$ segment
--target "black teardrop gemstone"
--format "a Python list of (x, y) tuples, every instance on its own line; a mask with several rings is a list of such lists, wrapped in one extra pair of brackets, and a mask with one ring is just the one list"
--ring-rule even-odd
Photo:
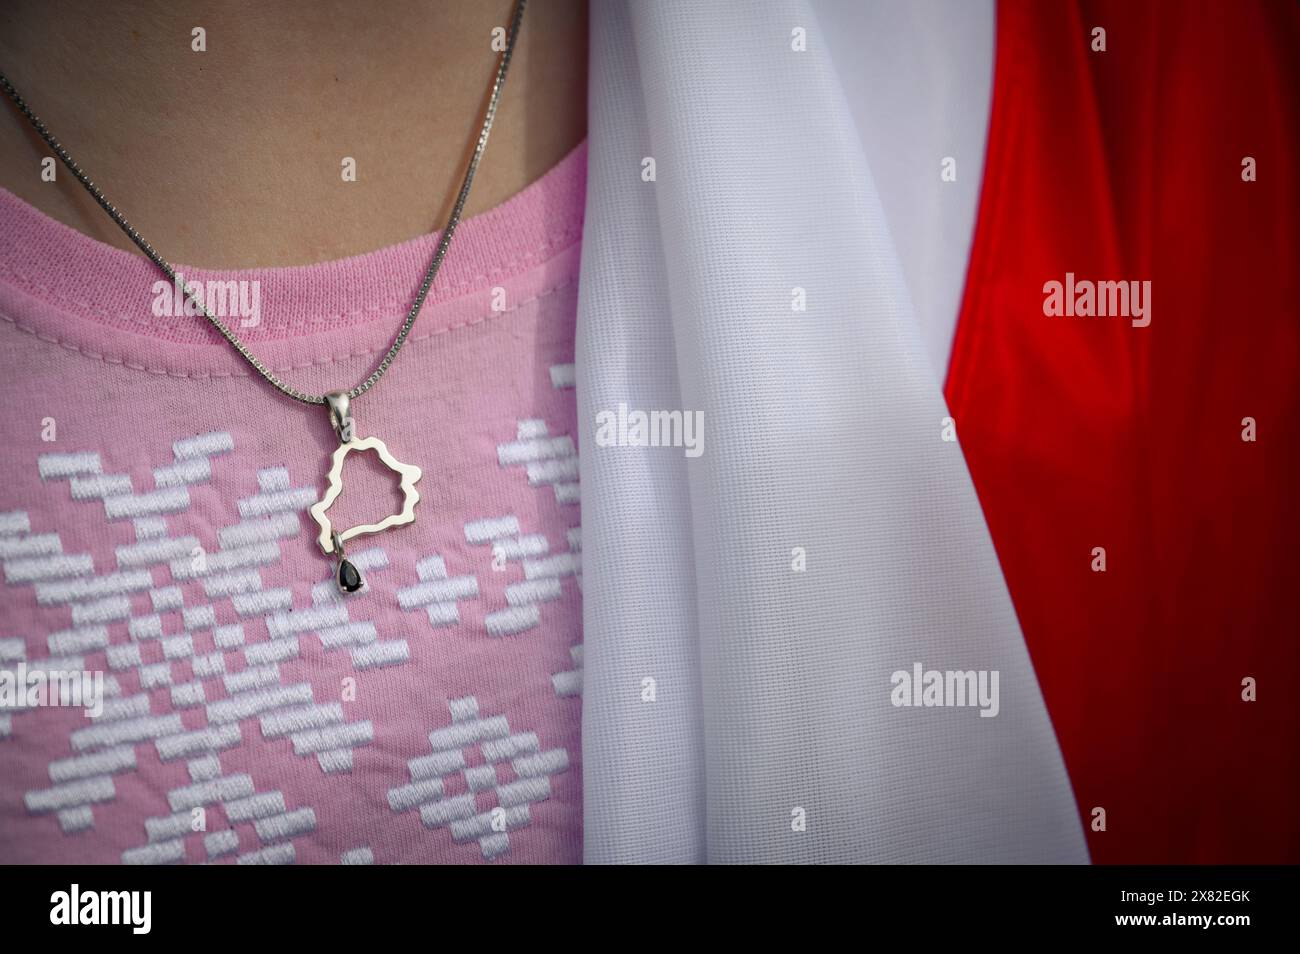
[(363, 584), (362, 576), (355, 566), (349, 561), (345, 559), (339, 563), (337, 575), (337, 583), (340, 590), (345, 593), (353, 593), (360, 589)]

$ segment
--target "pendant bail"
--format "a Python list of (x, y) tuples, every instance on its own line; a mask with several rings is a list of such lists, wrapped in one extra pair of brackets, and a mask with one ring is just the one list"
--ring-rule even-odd
[(350, 413), (350, 399), (348, 393), (344, 391), (334, 391), (326, 394), (325, 398), (328, 406), (331, 424), (339, 438), (341, 443), (349, 443), (353, 438), (353, 420)]

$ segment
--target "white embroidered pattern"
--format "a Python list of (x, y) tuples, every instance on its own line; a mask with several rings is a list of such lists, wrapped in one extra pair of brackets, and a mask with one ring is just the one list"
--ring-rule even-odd
[[(137, 746), (151, 744), (162, 762), (185, 760), (190, 781), (165, 793), (170, 813), (144, 820), (144, 842), (121, 853), (124, 863), (170, 863), (186, 860), (189, 841), (201, 846), (201, 857), (251, 864), (294, 863), (294, 839), (315, 831), (318, 817), (310, 805), (289, 806), (283, 791), (258, 788), (249, 774), (224, 770), (221, 753), (240, 745), (248, 728), (316, 763), (325, 774), (351, 772), (354, 748), (374, 742), (369, 720), (348, 722), (340, 702), (317, 700), (311, 683), (283, 679), (278, 665), (299, 656), (302, 635), (315, 635), (326, 652), (345, 651), (358, 671), (410, 662), (407, 640), (381, 637), (373, 620), (355, 618), (330, 577), (311, 588), (311, 605), (295, 607), (290, 588), (265, 588), (260, 571), (280, 563), (280, 541), (302, 533), (301, 514), (317, 500), (314, 486), (293, 486), (286, 467), (260, 469), (256, 494), (237, 501), (238, 520), (217, 530), (217, 549), (209, 553), (195, 536), (171, 536), (166, 517), (189, 510), (192, 487), (212, 481), (215, 460), (236, 448), (231, 433), (211, 432), (174, 441), (171, 462), (152, 468), (153, 488), (136, 489), (130, 474), (105, 473), (98, 452), (40, 454), (36, 467), (44, 483), (66, 482), (74, 502), (102, 505), (104, 520), (130, 521), (136, 541), (115, 547), (115, 567), (97, 574), (91, 553), (65, 553), (60, 532), (33, 531), (26, 511), (0, 513), (0, 556), (7, 585), (33, 588), (38, 607), (70, 610), (72, 626), (47, 635), (48, 657), (28, 659), (25, 639), (7, 634), (0, 641), (0, 669), (82, 670), (86, 654), (104, 652), (107, 663), (103, 716), (69, 731), (67, 756), (49, 762), (50, 786), (26, 791), (23, 802), (32, 815), (54, 813), (65, 834), (94, 829), (94, 806), (116, 799), (115, 777), (138, 770)], [(455, 843), (476, 841), (484, 859), (500, 858), (509, 849), (509, 833), (530, 823), (529, 806), (550, 796), (550, 776), (568, 770), (568, 754), (562, 747), (543, 751), (535, 733), (512, 733), (504, 715), (480, 718), (475, 697), (451, 701), (452, 725), (429, 734), (434, 754), (409, 760), (411, 784), (389, 790), (392, 811), (417, 808), (426, 827), (448, 827)], [(544, 534), (523, 532), (516, 515), (464, 523), (465, 538), (522, 577), (505, 586), (506, 605), (485, 613), (484, 626), (489, 637), (515, 636), (538, 626), (545, 603), (562, 599), (565, 578), (581, 586), (581, 529), (567, 531), (567, 550), (555, 552)], [(515, 440), (497, 446), (500, 467), (522, 467), (532, 488), (551, 489), (560, 505), (579, 500), (577, 451), (571, 436), (551, 437), (543, 420), (519, 420)], [(424, 613), (434, 629), (461, 623), (460, 603), (481, 598), (476, 576), (449, 573), (442, 555), (432, 554), (416, 563), (416, 580), (395, 590), (401, 610)], [(581, 693), (581, 645), (571, 647), (574, 669), (551, 675), (558, 697)], [(374, 547), (348, 555), (366, 577), (389, 566), (385, 550)], [(373, 864), (374, 852), (364, 844), (341, 854), (343, 864)], [(549, 371), (555, 388), (573, 388), (573, 365), (554, 365)], [(0, 744), (11, 737), (22, 708), (0, 712)], [(224, 818), (231, 827), (194, 831), (196, 810), (213, 808), (205, 828)], [(240, 621), (219, 626), (215, 606), (225, 599)], [(149, 693), (165, 689), (171, 711), (154, 713)], [(467, 793), (445, 797), (445, 780), (462, 775)], [(131, 673), (139, 680), (137, 693), (126, 696), (117, 676)], [(124, 622), (130, 641), (113, 643), (108, 626)], [(156, 586), (152, 570), (166, 564), (172, 582)], [(248, 639), (247, 623), (263, 622), (266, 638)], [(147, 594), (150, 612), (133, 611), (132, 595)], [(477, 794), (491, 792), (496, 802), (479, 810)], [(502, 781), (497, 768), (509, 763), (514, 778)], [(478, 746), (484, 764), (470, 765), (472, 746)]]
[[(428, 733), (432, 752), (407, 761), (410, 783), (388, 790), (388, 801), (393, 812), (417, 810), (424, 825), (432, 829), (447, 827), (455, 843), (477, 841), (484, 859), (493, 860), (509, 850), (509, 832), (526, 826), (531, 820), (530, 805), (551, 797), (550, 776), (567, 771), (570, 757), (564, 748), (541, 750), (538, 736), (532, 732), (514, 733), (504, 715), (481, 716), (477, 699), (472, 696), (449, 701), (451, 724)], [(466, 793), (450, 795), (447, 780), (454, 776), (463, 777)], [(509, 764), (514, 779), (501, 782), (498, 767)], [(475, 746), (482, 758), (482, 764), (470, 764)], [(480, 810), (479, 794), (492, 795)]]
[[(94, 827), (93, 805), (116, 798), (114, 775), (137, 770), (135, 745), (153, 743), (162, 762), (189, 758), (190, 783), (166, 793), (171, 815), (145, 819), (145, 844), (122, 852), (124, 863), (158, 863), (184, 860), (186, 837), (199, 836), (209, 859), (239, 851), (240, 828), (194, 833), (194, 811), (219, 804), (231, 826), (252, 825), (240, 863), (287, 863), (296, 859), (291, 839), (315, 830), (316, 813), (308, 806), (288, 807), (281, 791), (257, 791), (250, 775), (223, 773), (219, 753), (242, 742), (245, 724), (259, 725), (264, 740), (288, 739), (295, 756), (315, 758), (324, 773), (350, 772), (353, 748), (373, 741), (370, 721), (347, 722), (340, 703), (317, 704), (310, 683), (282, 683), (278, 663), (299, 656), (301, 635), (316, 634), (325, 650), (347, 650), (357, 670), (403, 663), (411, 658), (405, 639), (379, 640), (374, 622), (353, 619), (329, 578), (312, 588), (312, 606), (295, 609), (289, 589), (264, 590), (259, 569), (280, 561), (279, 540), (300, 533), (300, 512), (316, 499), (314, 487), (292, 487), (284, 467), (264, 469), (258, 475), (258, 494), (238, 501), (239, 522), (217, 531), (218, 551), (206, 554), (195, 537), (169, 537), (163, 516), (189, 507), (189, 486), (212, 479), (211, 456), (233, 452), (233, 437), (221, 431), (175, 441), (172, 464), (154, 468), (155, 489), (136, 493), (128, 474), (104, 474), (98, 453), (41, 454), (37, 469), (44, 481), (73, 480), (73, 500), (102, 502), (107, 520), (133, 519), (137, 542), (116, 547), (116, 569), (96, 576), (90, 554), (64, 554), (59, 533), (32, 533), (26, 512), (0, 515), (0, 553), (8, 585), (33, 585), (40, 606), (70, 605), (74, 626), (48, 635), (49, 658), (27, 660), (23, 638), (0, 640), (0, 663), (26, 662), (29, 668), (81, 670), (84, 654), (104, 650), (109, 670), (103, 716), (69, 733), (70, 756), (49, 763), (50, 787), (28, 791), (23, 800), (32, 814), (55, 812), (65, 833), (80, 832)], [(217, 626), (213, 600), (229, 599), (240, 619), (263, 618), (268, 639), (247, 643), (243, 623)], [(175, 581), (198, 583), (208, 601), (186, 605), (181, 585), (154, 587), (151, 568), (166, 563)], [(389, 560), (377, 546), (350, 557), (364, 571), (382, 570)], [(147, 590), (154, 613), (133, 617), (129, 594)], [(155, 715), (148, 692), (167, 687), (173, 711)], [(125, 698), (115, 673), (136, 673), (141, 692)], [(131, 642), (110, 644), (107, 624), (125, 620)], [(206, 725), (186, 730), (180, 712), (188, 708), (202, 712)], [(209, 631), (216, 651), (196, 653), (194, 636)], [(184, 632), (165, 634), (163, 614), (179, 614)], [(12, 735), (14, 711), (0, 714), (0, 738)], [(157, 641), (162, 659), (145, 663), (145, 645)], [(245, 667), (227, 674), (227, 657), (241, 653)], [(177, 682), (177, 663), (189, 664), (189, 680)], [(207, 686), (219, 683), (224, 690), (211, 702)]]

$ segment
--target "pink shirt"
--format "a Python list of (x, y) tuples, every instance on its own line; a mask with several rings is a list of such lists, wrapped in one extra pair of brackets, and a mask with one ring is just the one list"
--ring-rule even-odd
[[(306, 509), (320, 496), (335, 439), (324, 410), (291, 401), (263, 382), (203, 318), (167, 314), (173, 299), (148, 261), (90, 240), (0, 190), (0, 377), (4, 448), (0, 463), (0, 667), (103, 671), (107, 698), (98, 719), (73, 706), (0, 710), (0, 862), (199, 862), (580, 862), (581, 549), (572, 361), (586, 166), (585, 143), (521, 195), (462, 224), (406, 347), (377, 388), (354, 402), (357, 434), (382, 438), (396, 457), (423, 470), (415, 523), (349, 543), (348, 554), (367, 576), (366, 590), (341, 599)], [(347, 389), (366, 377), (392, 340), (421, 280), (438, 236), (432, 235), (362, 256), (313, 266), (219, 273), (180, 267), (189, 282), (240, 281), (225, 307), (236, 332), (269, 367), (306, 392)], [(384, 483), (349, 459), (343, 496), (329, 515), (344, 526), (385, 516), (394, 502)]]

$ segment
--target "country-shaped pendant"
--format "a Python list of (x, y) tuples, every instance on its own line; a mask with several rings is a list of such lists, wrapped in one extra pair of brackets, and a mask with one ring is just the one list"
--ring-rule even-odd
[[(362, 588), (364, 581), (358, 568), (346, 558), (343, 547), (347, 541), (360, 535), (374, 533), (413, 522), (414, 509), (420, 498), (415, 486), (423, 474), (419, 467), (402, 463), (391, 454), (382, 440), (373, 437), (359, 438), (355, 436), (347, 396), (338, 391), (327, 396), (332, 422), (341, 442), (334, 452), (324, 496), (308, 510), (319, 527), (318, 543), (325, 554), (337, 556), (336, 582), (341, 593), (352, 593)], [(400, 512), (388, 516), (376, 523), (359, 525), (342, 530), (335, 529), (328, 515), (329, 508), (343, 491), (342, 475), (344, 463), (351, 452), (374, 450), (382, 463), (399, 476), (403, 500)]]
[[(336, 553), (336, 542), (340, 544), (363, 534), (375, 533), (412, 522), (414, 518), (414, 508), (420, 498), (415, 486), (423, 474), (419, 467), (402, 463), (395, 458), (379, 438), (355, 438), (341, 445), (334, 451), (331, 467), (327, 475), (327, 488), (323, 497), (309, 509), (319, 528), (318, 543), (326, 554)], [(342, 470), (348, 454), (363, 450), (374, 450), (385, 465), (400, 477), (403, 504), (400, 512), (386, 517), (377, 523), (360, 525), (335, 532), (327, 511), (343, 491)]]

